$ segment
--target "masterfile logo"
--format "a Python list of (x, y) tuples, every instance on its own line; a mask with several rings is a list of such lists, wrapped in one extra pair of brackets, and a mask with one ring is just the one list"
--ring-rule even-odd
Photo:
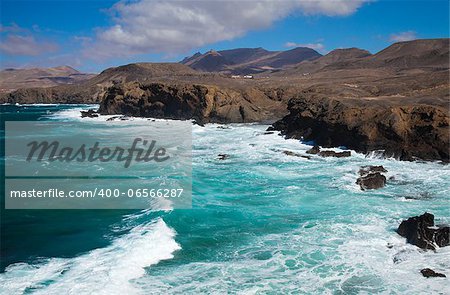
[(146, 209), (155, 207), (169, 209), (191, 207), (192, 175), (191, 143), (192, 126), (190, 121), (143, 121), (139, 123), (126, 125), (112, 122), (85, 123), (37, 122), (6, 122), (5, 151), (5, 209)]

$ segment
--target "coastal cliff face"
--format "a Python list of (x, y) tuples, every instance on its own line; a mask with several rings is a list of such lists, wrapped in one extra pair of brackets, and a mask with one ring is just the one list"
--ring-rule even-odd
[(280, 130), (286, 137), (314, 141), (321, 146), (330, 147), (345, 146), (360, 152), (367, 153), (373, 151), (382, 151), (384, 156), (391, 156), (404, 160), (441, 160), (449, 163), (449, 117), (448, 110), (443, 107), (419, 104), (395, 106), (375, 104), (369, 101), (364, 103), (358, 103), (335, 99), (323, 98), (306, 98), (298, 97), (287, 103), (290, 114), (273, 124), (273, 129)]
[(150, 83), (131, 82), (114, 85), (107, 90), (102, 97), (99, 112), (103, 114), (118, 114), (132, 116), (160, 118), (185, 119), (194, 119), (200, 123), (215, 122), (229, 123), (234, 122), (253, 122), (271, 120), (282, 117), (286, 112), (285, 103), (273, 99), (260, 90), (254, 88), (236, 89), (207, 85), (194, 84)]

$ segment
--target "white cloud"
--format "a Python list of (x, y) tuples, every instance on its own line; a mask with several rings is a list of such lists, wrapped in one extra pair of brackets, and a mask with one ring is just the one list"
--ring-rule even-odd
[(43, 41), (36, 41), (34, 37), (30, 35), (25, 36), (19, 35), (8, 35), (4, 40), (2, 39), (0, 43), (0, 51), (12, 55), (21, 55), (34, 56), (42, 54), (56, 51), (59, 47), (54, 43)]
[(416, 32), (412, 31), (404, 31), (406, 32), (402, 32), (393, 34), (390, 35), (389, 41), (396, 42), (409, 41), (417, 39), (417, 35)]
[(221, 41), (230, 40), (245, 35), (248, 31), (261, 29), (269, 27), (275, 22), (293, 13), (316, 14), (331, 16), (344, 16), (355, 12), (366, 0), (282, 0), (224, 1), (220, 0), (210, 1), (177, 1), (140, 0), (136, 1), (119, 2), (111, 8), (114, 24), (110, 27), (101, 29), (97, 33), (96, 40), (85, 48), (85, 54), (90, 57), (97, 58), (122, 57), (134, 54), (151, 53), (181, 53), (194, 48)]
[(320, 42), (316, 43), (301, 43), (291, 42), (287, 42), (283, 45), (288, 48), (293, 47), (307, 47), (315, 50), (320, 52), (324, 52), (325, 50), (325, 46), (321, 43)]

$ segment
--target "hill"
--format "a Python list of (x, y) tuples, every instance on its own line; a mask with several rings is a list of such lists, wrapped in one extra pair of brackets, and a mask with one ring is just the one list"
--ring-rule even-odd
[(10, 92), (20, 88), (45, 87), (49, 87), (66, 84), (75, 84), (93, 77), (95, 75), (82, 73), (68, 66), (59, 66), (61, 67), (45, 68), (15, 69), (7, 69), (0, 71), (0, 92)]

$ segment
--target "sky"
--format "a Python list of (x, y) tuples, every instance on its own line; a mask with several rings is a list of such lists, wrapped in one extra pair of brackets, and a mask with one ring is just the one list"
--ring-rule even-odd
[(96, 73), (109, 67), (135, 62), (175, 62), (198, 51), (262, 47), (269, 50), (285, 50), (300, 46), (310, 47), (323, 54), (338, 48), (358, 47), (375, 53), (395, 42), (427, 38), (449, 38), (449, 1), (433, 0), (424, 1), (364, 0), (208, 0), (185, 1), (135, 0), (118, 1), (106, 0), (0, 0), (0, 68), (21, 68), (69, 65), (81, 71)]

